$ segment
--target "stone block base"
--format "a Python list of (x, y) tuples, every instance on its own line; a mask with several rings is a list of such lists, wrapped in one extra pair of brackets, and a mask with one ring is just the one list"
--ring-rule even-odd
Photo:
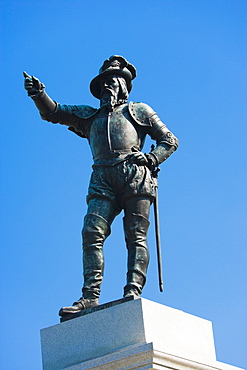
[(218, 369), (225, 370), (237, 370), (238, 368), (218, 362), (216, 359), (212, 326), (211, 322), (180, 311), (142, 298), (134, 300), (119, 302), (111, 307), (108, 303), (105, 309), (100, 309), (68, 321), (41, 330), (43, 370), (83, 370), (90, 369), (107, 370), (154, 369), (159, 370), (164, 369), (189, 370), (187, 369), (214, 370)]

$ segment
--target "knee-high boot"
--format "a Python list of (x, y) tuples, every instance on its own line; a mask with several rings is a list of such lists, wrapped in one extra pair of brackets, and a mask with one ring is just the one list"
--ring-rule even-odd
[(103, 277), (104, 264), (103, 249), (103, 244), (106, 238), (110, 233), (110, 226), (106, 220), (97, 214), (90, 213), (85, 216), (83, 230), (82, 229), (83, 247), (83, 257), (84, 279), (84, 284), (82, 289), (83, 295), (78, 301), (74, 302), (72, 306), (60, 308), (59, 315), (63, 318), (62, 320), (70, 315), (75, 315), (79, 312), (85, 309), (99, 305), (98, 299), (100, 294), (100, 288)]
[(128, 251), (128, 262), (127, 283), (124, 289), (124, 296), (134, 295), (138, 296), (142, 293), (142, 289), (145, 284), (146, 280), (146, 273), (148, 265), (149, 260), (149, 256), (146, 238), (149, 225), (149, 221), (141, 215), (136, 214), (128, 215), (128, 218), (124, 217), (124, 224), (125, 238), (126, 244)]
[(85, 216), (84, 220), (84, 224), (82, 232), (83, 246), (83, 264), (84, 284), (82, 290), (84, 298), (98, 298), (100, 295), (100, 287), (102, 282), (103, 276), (104, 267), (103, 244), (105, 240), (110, 234), (110, 226), (106, 220), (102, 217), (96, 214), (89, 213)]

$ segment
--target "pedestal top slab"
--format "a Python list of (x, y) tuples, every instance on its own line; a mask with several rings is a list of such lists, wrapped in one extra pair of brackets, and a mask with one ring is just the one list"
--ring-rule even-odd
[(148, 343), (152, 343), (155, 350), (175, 356), (210, 365), (216, 361), (213, 335), (211, 322), (163, 305), (145, 299), (139, 298), (82, 316), (41, 330), (42, 352), (44, 370), (58, 370), (106, 355), (130, 346)]

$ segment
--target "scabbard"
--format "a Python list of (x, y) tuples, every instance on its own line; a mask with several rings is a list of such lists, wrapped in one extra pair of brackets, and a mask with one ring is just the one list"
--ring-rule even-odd
[(158, 202), (158, 186), (157, 186), (155, 191), (154, 208), (155, 229), (156, 242), (157, 254), (158, 272), (159, 284), (160, 292), (163, 292), (163, 287), (162, 268), (162, 259), (161, 252), (160, 233), (159, 215)]

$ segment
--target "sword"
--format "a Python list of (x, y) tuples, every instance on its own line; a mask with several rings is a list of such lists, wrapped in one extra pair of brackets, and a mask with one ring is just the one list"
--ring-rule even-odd
[(158, 173), (160, 170), (159, 166), (158, 168), (154, 169), (152, 172), (153, 177), (156, 179), (155, 193), (154, 204), (154, 210), (155, 228), (156, 244), (157, 254), (158, 270), (159, 286), (160, 292), (163, 292), (163, 287), (162, 268), (162, 259), (161, 252), (160, 233), (159, 215), (158, 204)]

